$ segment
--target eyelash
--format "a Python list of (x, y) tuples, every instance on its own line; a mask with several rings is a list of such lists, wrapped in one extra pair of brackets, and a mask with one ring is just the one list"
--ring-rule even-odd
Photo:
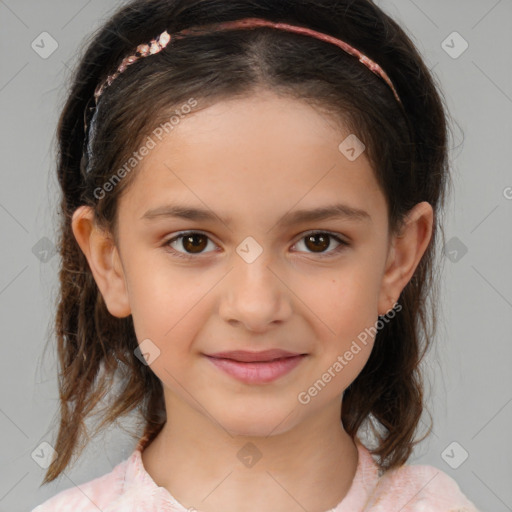
[[(314, 230), (304, 234), (299, 240), (299, 242), (309, 236), (320, 234), (328, 235), (341, 245), (327, 253), (308, 253), (317, 255), (321, 258), (326, 258), (333, 257), (350, 245), (350, 244), (335, 234), (328, 231)], [(166, 241), (163, 245), (168, 252), (174, 256), (188, 260), (194, 259), (201, 254), (189, 254), (178, 251), (170, 247), (171, 243), (190, 235), (199, 234), (204, 236), (211, 240), (207, 234), (200, 231), (185, 231), (187, 232), (182, 232), (178, 235)]]

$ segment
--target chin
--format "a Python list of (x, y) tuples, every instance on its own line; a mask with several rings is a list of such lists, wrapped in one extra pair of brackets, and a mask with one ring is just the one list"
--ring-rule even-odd
[(268, 408), (260, 408), (254, 407), (249, 411), (245, 410), (238, 411), (232, 407), (229, 415), (224, 414), (219, 416), (219, 421), (225, 429), (233, 436), (258, 437), (265, 437), (272, 436), (284, 433), (291, 429), (295, 426), (297, 419), (295, 414), (290, 414), (292, 407), (287, 408), (283, 407), (276, 410), (269, 411)]

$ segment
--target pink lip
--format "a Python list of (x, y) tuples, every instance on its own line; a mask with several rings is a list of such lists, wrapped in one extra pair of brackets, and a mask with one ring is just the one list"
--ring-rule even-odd
[(276, 359), (298, 356), (302, 354), (278, 349), (271, 349), (269, 350), (261, 351), (257, 352), (240, 350), (220, 352), (212, 354), (206, 354), (210, 357), (226, 359), (242, 362), (267, 362)]
[(236, 351), (216, 353), (216, 354), (206, 356), (216, 367), (239, 380), (251, 384), (268, 383), (281, 377), (288, 373), (298, 365), (306, 354), (293, 353), (275, 349), (261, 352)]

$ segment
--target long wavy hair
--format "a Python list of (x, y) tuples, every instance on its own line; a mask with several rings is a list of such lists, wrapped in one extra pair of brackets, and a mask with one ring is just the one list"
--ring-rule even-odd
[[(397, 300), (403, 308), (395, 318), (378, 331), (373, 350), (363, 370), (344, 393), (340, 415), (345, 429), (352, 437), (369, 421), (377, 441), (373, 451), (382, 472), (404, 464), (412, 452), (421, 416), (425, 408), (422, 360), (436, 332), (439, 265), (435, 262), (437, 239), (444, 236), (439, 218), (444, 206), (448, 177), (448, 132), (447, 113), (440, 90), (412, 41), (402, 28), (370, 0), (133, 0), (116, 11), (85, 43), (75, 68), (57, 128), (57, 175), (62, 194), (59, 211), (60, 284), (55, 322), (59, 370), (59, 426), (55, 446), (58, 456), (48, 468), (43, 484), (53, 481), (79, 456), (90, 438), (86, 422), (91, 416), (98, 419), (94, 435), (132, 411), (140, 420), (136, 436), (155, 437), (167, 420), (161, 381), (133, 354), (138, 345), (131, 316), (117, 319), (108, 310), (71, 228), (72, 215), (81, 204), (93, 207), (97, 223), (116, 236), (118, 197), (129, 187), (138, 169), (126, 175), (109, 193), (99, 195), (97, 189), (107, 182), (153, 130), (191, 97), (198, 101), (197, 110), (231, 97), (246, 97), (261, 88), (307, 102), (350, 128), (366, 144), (366, 152), (387, 202), (390, 231), (396, 233), (410, 208), (425, 200), (435, 209), (432, 238), (415, 272)], [(101, 96), (95, 116), (94, 135), (83, 124), (96, 88), (140, 43), (146, 43), (165, 30), (171, 33), (193, 26), (243, 18), (256, 17), (305, 26), (345, 40), (381, 65), (396, 87), (403, 105), (398, 104), (387, 84), (352, 57), (331, 44), (309, 37), (268, 28), (206, 33), (172, 41), (163, 51), (129, 66)], [(89, 143), (92, 158), (84, 156)]]

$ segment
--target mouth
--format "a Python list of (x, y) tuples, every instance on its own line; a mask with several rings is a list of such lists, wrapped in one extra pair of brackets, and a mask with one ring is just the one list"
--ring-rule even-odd
[(275, 349), (260, 352), (238, 351), (221, 352), (209, 355), (205, 354), (207, 358), (214, 366), (230, 376), (240, 381), (250, 384), (262, 384), (272, 382), (289, 373), (300, 364), (307, 354), (296, 353)]
[(306, 354), (291, 352), (279, 349), (272, 349), (256, 352), (239, 350), (220, 352), (208, 355), (206, 356), (221, 359), (227, 359), (240, 362), (269, 362), (275, 360), (289, 358), (304, 355)]

